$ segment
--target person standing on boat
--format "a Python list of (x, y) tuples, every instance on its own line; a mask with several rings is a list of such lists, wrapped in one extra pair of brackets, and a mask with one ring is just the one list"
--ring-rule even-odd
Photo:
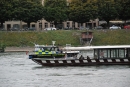
[(128, 54), (126, 52), (126, 58), (128, 58)]
[(85, 58), (81, 55), (79, 59), (83, 59)]
[(87, 59), (90, 60), (90, 58), (91, 57), (87, 56)]

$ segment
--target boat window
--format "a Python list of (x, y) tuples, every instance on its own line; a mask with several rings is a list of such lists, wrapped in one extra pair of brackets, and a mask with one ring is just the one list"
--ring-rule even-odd
[(67, 57), (72, 57), (72, 54), (67, 54)]
[(125, 58), (125, 49), (119, 49), (119, 58)]
[(53, 47), (52, 46), (51, 51), (55, 51), (55, 48)]
[(125, 56), (125, 49), (111, 49), (111, 58), (124, 58)]
[(41, 49), (39, 47), (35, 47), (35, 51), (37, 51)]
[(107, 57), (110, 58), (111, 58), (111, 53), (109, 52), (111, 52), (109, 48), (107, 51)]
[(104, 53), (103, 58), (107, 58), (107, 50), (103, 50), (103, 55)]
[(42, 47), (40, 47), (39, 50), (44, 50), (44, 48)]
[(107, 57), (107, 50), (103, 49), (95, 49), (94, 52), (94, 58), (96, 59), (100, 58), (104, 58)]
[(117, 57), (116, 49), (111, 49), (111, 58), (113, 58)]
[[(94, 50), (94, 58), (98, 59), (97, 58), (125, 58), (126, 57), (126, 52), (125, 49), (96, 49)], [(130, 49), (129, 49), (129, 57), (130, 57)], [(128, 50), (127, 50), (128, 51)], [(128, 53), (128, 52), (127, 53)]]
[(49, 47), (45, 47), (44, 50), (50, 51), (52, 49)]
[(97, 59), (98, 59), (98, 50), (96, 48), (94, 51), (94, 58)]
[(100, 58), (104, 58), (107, 57), (107, 50), (102, 50), (104, 49), (100, 50), (99, 49), (99, 54)]
[(54, 51), (59, 51), (61, 50), (57, 47), (55, 47)]

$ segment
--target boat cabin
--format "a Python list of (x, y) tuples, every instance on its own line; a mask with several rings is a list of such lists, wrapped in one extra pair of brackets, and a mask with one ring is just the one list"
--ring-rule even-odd
[(106, 58), (130, 58), (130, 48), (97, 48), (99, 49), (94, 49), (94, 57), (95, 59)]
[(35, 54), (56, 54), (60, 52), (60, 54), (62, 50), (59, 49), (59, 47), (50, 45), (51, 46), (39, 45), (35, 45)]
[(89, 54), (89, 51), (93, 51), (92, 54), (93, 56), (91, 57), (96, 59), (105, 58), (130, 58), (130, 45), (115, 45), (111, 46), (110, 45), (106, 46), (91, 46), (77, 47), (69, 47), (63, 48), (67, 50), (72, 50), (85, 51), (86, 52), (85, 55), (85, 57), (88, 52)]

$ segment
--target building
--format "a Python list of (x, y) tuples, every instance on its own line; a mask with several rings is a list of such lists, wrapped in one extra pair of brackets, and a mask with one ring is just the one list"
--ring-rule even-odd
[[(27, 28), (27, 23), (20, 21), (13, 20), (11, 21), (5, 21), (4, 26), (4, 27), (6, 30), (10, 30), (12, 28), (23, 29)], [(43, 19), (39, 20), (35, 23), (32, 22), (30, 25), (30, 27), (32, 27), (36, 29), (38, 31), (40, 31), (44, 29), (45, 28), (50, 27), (54, 27), (56, 26), (52, 23), (50, 23)], [(60, 29), (65, 28), (73, 28), (71, 29), (75, 28), (79, 28), (81, 26), (80, 23), (76, 23), (75, 21), (75, 23), (72, 21), (67, 21), (62, 23), (62, 27), (60, 27)], [(90, 20), (90, 22), (84, 23), (83, 22), (83, 27), (87, 27), (94, 28), (94, 27), (99, 25), (98, 19), (94, 19), (96, 20)], [(44, 5), (44, 0), (42, 0), (42, 4)], [(72, 0), (67, 0), (67, 2), (70, 2)]]

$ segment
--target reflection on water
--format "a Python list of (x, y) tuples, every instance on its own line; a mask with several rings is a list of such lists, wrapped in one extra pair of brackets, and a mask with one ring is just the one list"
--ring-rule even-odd
[(29, 59), (27, 54), (23, 52), (18, 53), (14, 52), (15, 53), (0, 53), (0, 87), (67, 87), (65, 86), (74, 87), (129, 87), (130, 83), (130, 66), (125, 65), (123, 66), (116, 65), (110, 66), (93, 66), (75, 67), (47, 67), (38, 65)]

